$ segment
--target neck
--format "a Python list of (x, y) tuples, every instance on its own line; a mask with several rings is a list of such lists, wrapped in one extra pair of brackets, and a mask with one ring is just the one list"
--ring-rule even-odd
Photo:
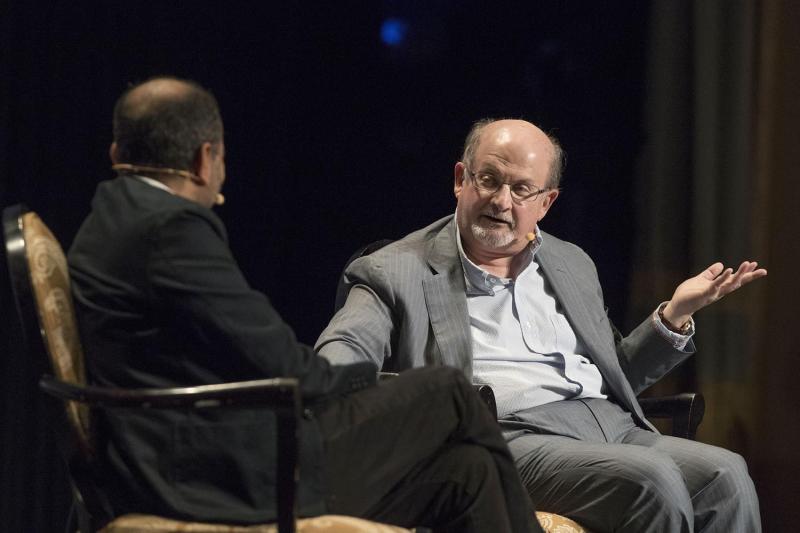
[[(193, 178), (198, 176), (188, 171), (166, 168), (154, 167), (125, 164), (114, 164), (111, 168), (121, 174), (137, 175), (151, 179), (160, 183), (166, 187), (175, 195), (207, 207), (211, 207), (214, 202), (208, 203), (205, 199), (202, 189), (194, 185)], [(218, 201), (219, 205), (225, 200)]]
[(465, 254), (473, 263), (482, 269), (498, 277), (515, 279), (518, 274), (523, 270), (526, 264), (528, 247), (526, 246), (521, 250), (516, 253), (512, 253), (499, 251), (497, 253), (487, 252), (477, 252), (469, 248), (466, 244), (462, 242)]

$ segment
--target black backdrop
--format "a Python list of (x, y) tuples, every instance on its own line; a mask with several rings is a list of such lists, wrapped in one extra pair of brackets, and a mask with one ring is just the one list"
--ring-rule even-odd
[[(98, 2), (33, 2), (0, 2), (0, 205), (23, 202), (39, 212), (67, 248), (87, 211), (97, 181), (111, 177), (107, 153), (112, 105), (126, 85), (160, 73), (195, 79), (217, 95), (225, 121), (228, 179), (225, 189), (227, 204), (217, 210), (229, 229), (231, 247), (252, 285), (266, 293), (303, 342), (312, 343), (331, 315), (336, 282), (343, 262), (358, 245), (380, 238), (396, 238), (453, 211), (452, 169), (471, 121), (488, 115), (527, 118), (559, 136), (569, 156), (562, 195), (542, 227), (580, 245), (595, 258), (613, 318), (623, 323), (634, 225), (631, 188), (636, 160), (643, 142), (641, 120), (649, 2), (587, 2), (581, 0), (494, 2), (444, 0), (250, 3), (196, 2), (130, 2), (124, 7)], [(7, 521), (37, 512), (39, 524), (57, 523), (64, 503), (51, 495), (63, 489), (33, 423), (20, 422), (36, 400), (29, 376), (3, 394), (2, 494)], [(7, 377), (22, 364), (9, 307), (3, 306), (2, 368)], [(408, 29), (404, 41), (392, 47), (381, 41), (381, 26), (389, 17), (398, 19)], [(28, 467), (37, 464), (37, 480), (29, 482)]]

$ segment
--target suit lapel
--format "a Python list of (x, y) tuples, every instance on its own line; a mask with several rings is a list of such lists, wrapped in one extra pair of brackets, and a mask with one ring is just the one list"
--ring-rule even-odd
[[(598, 332), (579, 289), (562, 256), (546, 242), (537, 253), (536, 257), (544, 274), (569, 320), (572, 327), (589, 349), (594, 359), (607, 359), (609, 355), (600, 342), (600, 336)], [(596, 365), (601, 361), (594, 360)]]
[(472, 378), (472, 362), (471, 337), (465, 291), (465, 283), (456, 243), (454, 222), (452, 219), (428, 244), (426, 251), (426, 258), (432, 270), (432, 275), (423, 279), (423, 291), (431, 326), (439, 352), (441, 360), (426, 361), (426, 364), (442, 364), (462, 369), (468, 378)]
[(552, 242), (543, 244), (536, 256), (544, 274), (576, 333), (588, 349), (590, 358), (597, 366), (610, 390), (611, 394), (627, 408), (635, 413), (643, 420), (640, 408), (630, 386), (619, 365), (616, 352), (603, 342), (596, 320), (589, 311), (571, 272), (566, 262)]

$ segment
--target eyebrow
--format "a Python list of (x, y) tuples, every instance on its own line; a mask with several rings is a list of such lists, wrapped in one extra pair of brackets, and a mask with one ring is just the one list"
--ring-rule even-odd
[[(476, 171), (476, 174), (488, 173), (505, 177), (505, 174), (500, 168), (493, 164), (487, 162), (482, 165), (481, 170)], [(542, 189), (537, 185), (536, 185), (533, 179), (528, 177), (516, 180), (509, 182), (512, 184), (525, 184), (533, 187), (537, 189)]]

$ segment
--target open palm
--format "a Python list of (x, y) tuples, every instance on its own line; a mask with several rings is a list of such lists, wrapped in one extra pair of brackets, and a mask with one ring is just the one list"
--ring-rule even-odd
[(671, 322), (677, 324), (685, 323), (693, 313), (756, 279), (767, 275), (767, 271), (762, 268), (757, 268), (758, 262), (744, 261), (734, 273), (732, 268), (725, 268), (721, 262), (714, 263), (699, 274), (682, 282), (676, 289), (664, 312), (665, 317)]

